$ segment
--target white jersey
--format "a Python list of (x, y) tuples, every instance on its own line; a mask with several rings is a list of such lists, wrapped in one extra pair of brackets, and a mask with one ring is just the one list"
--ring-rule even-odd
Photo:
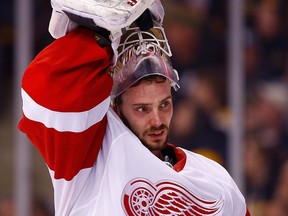
[(39, 54), (25, 72), (22, 83), (23, 115), (19, 128), (26, 133), (34, 145), (38, 148), (46, 162), (53, 182), (56, 216), (92, 216), (99, 215), (103, 216), (140, 215), (179, 215), (242, 216), (247, 215), (245, 200), (235, 183), (225, 169), (213, 161), (202, 156), (169, 144), (169, 148), (173, 149), (178, 162), (171, 168), (152, 154), (124, 124), (109, 106), (110, 102), (109, 92), (112, 86), (111, 78), (107, 74), (112, 53), (109, 48), (100, 48), (94, 40), (91, 32), (84, 29), (79, 29), (57, 40)]

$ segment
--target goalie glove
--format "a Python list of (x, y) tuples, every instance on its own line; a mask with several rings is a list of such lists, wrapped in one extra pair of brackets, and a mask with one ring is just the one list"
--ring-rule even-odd
[(129, 26), (148, 8), (152, 15), (153, 21), (161, 25), (164, 17), (164, 10), (160, 1), (161, 0), (89, 0), (51, 0), (51, 4), (53, 9), (49, 26), (49, 31), (52, 36), (57, 39), (63, 36), (78, 26), (78, 25), (85, 26), (93, 30), (97, 29), (97, 26), (107, 30), (110, 32), (110, 40), (113, 42), (119, 39), (125, 30), (125, 28)]

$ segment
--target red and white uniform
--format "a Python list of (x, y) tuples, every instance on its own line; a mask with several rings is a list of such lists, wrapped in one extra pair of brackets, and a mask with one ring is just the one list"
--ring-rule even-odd
[(94, 41), (93, 33), (85, 29), (78, 29), (55, 41), (40, 53), (28, 67), (23, 77), (22, 87), (23, 109), (23, 117), (18, 127), (26, 134), (42, 155), (46, 162), (53, 182), (56, 216), (127, 215), (202, 215), (242, 216), (248, 215), (244, 198), (226, 170), (216, 163), (200, 155), (170, 145), (174, 150), (177, 158), (177, 162), (172, 169), (153, 155), (123, 123), (110, 107), (110, 93), (112, 86), (112, 79), (108, 74), (111, 60), (113, 53), (110, 47), (102, 48)]

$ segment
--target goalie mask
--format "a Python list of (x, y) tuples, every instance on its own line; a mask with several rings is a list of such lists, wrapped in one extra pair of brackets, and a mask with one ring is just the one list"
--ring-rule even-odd
[(179, 89), (179, 79), (177, 71), (172, 68), (170, 61), (171, 52), (164, 31), (163, 27), (154, 27), (147, 31), (142, 31), (137, 27), (130, 27), (122, 37), (118, 48), (118, 52), (116, 64), (112, 69), (111, 72), (114, 81), (111, 96), (112, 100), (140, 80), (145, 77), (153, 75), (159, 75), (168, 79), (175, 91)]

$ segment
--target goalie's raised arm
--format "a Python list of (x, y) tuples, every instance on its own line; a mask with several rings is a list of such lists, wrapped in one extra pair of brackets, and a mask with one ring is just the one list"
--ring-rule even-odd
[(57, 179), (59, 178), (70, 179), (83, 168), (90, 166), (94, 163), (99, 150), (101, 146), (101, 140), (105, 131), (98, 126), (105, 124), (105, 116), (110, 103), (109, 97), (112, 86), (112, 79), (109, 74), (110, 68), (110, 64), (113, 53), (111, 47), (100, 47), (95, 40), (93, 32), (85, 28), (80, 27), (55, 41), (41, 52), (37, 56), (28, 67), (24, 74), (22, 82), (23, 117), (19, 125), (20, 129), (27, 134), (29, 138), (41, 153), (50, 170), (54, 172), (53, 177)]

